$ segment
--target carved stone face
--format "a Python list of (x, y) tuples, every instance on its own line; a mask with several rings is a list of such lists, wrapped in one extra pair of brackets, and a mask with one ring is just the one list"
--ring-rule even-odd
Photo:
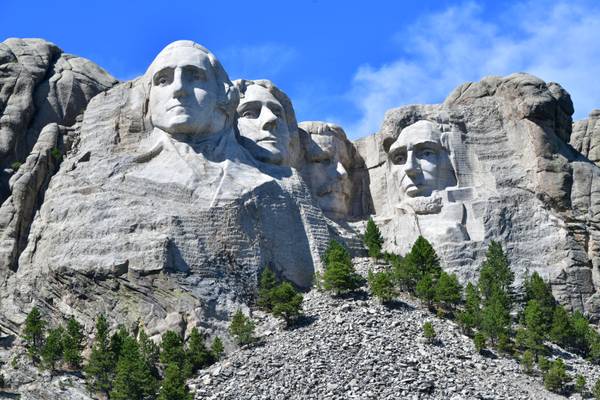
[(452, 166), (449, 159), (447, 150), (442, 146), (441, 133), (434, 124), (428, 121), (420, 121), (403, 129), (398, 138), (389, 149), (389, 159), (391, 163), (392, 178), (398, 186), (401, 193), (401, 197), (406, 196), (410, 197), (429, 196), (436, 190), (440, 190), (446, 187), (455, 185), (456, 180)]
[(266, 89), (258, 84), (248, 85), (244, 96), (241, 100), (237, 110), (239, 116), (238, 123), (238, 128), (242, 138), (241, 142), (251, 153), (255, 158), (267, 163), (283, 165), (289, 165), (290, 134), (283, 105)]
[(303, 176), (307, 179), (314, 197), (325, 214), (335, 217), (341, 217), (347, 215), (349, 211), (352, 187), (348, 173), (351, 163), (351, 156), (346, 142), (329, 131), (322, 134), (312, 134), (310, 142), (306, 151), (306, 164), (302, 171)]
[(219, 89), (214, 70), (206, 53), (196, 48), (188, 46), (166, 48), (161, 52), (154, 61), (148, 71), (151, 81), (149, 108), (151, 115), (152, 124), (156, 127), (171, 134), (200, 135), (208, 135), (223, 129), (225, 122), (225, 116), (217, 107)]

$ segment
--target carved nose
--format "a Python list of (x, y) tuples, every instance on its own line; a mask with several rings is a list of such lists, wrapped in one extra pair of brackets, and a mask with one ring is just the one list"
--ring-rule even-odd
[(270, 131), (274, 129), (276, 126), (277, 120), (277, 116), (267, 107), (263, 107), (261, 111), (261, 129), (266, 131)]
[(409, 151), (407, 155), (407, 160), (405, 165), (404, 168), (405, 173), (409, 176), (414, 176), (418, 173), (419, 166), (415, 159), (413, 151)]
[(185, 95), (185, 90), (182, 79), (182, 75), (180, 70), (175, 70), (172, 84), (173, 96), (174, 97), (181, 97)]

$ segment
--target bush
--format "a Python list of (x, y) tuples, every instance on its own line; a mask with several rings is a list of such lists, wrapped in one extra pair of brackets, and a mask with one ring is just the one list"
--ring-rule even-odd
[(486, 346), (486, 338), (484, 334), (480, 332), (478, 332), (473, 336), (473, 340), (475, 347), (476, 351), (480, 353)]
[(222, 356), (224, 352), (224, 347), (221, 339), (217, 336), (218, 337), (215, 337), (211, 346), (211, 352), (215, 360), (219, 360)]
[(368, 283), (371, 291), (373, 295), (377, 298), (383, 303), (389, 302), (396, 296), (396, 292), (392, 276), (390, 272), (383, 271), (374, 273), (369, 269), (368, 276)]
[(273, 271), (267, 266), (263, 271), (260, 278), (258, 292), (258, 298), (257, 303), (258, 307), (266, 311), (271, 311), (273, 307), (271, 297), (271, 291), (277, 286), (277, 282), (276, 277)]
[(362, 278), (355, 271), (354, 267), (350, 264), (335, 261), (326, 266), (325, 270), (322, 275), (322, 280), (321, 285), (323, 289), (338, 295), (345, 293), (354, 291), (362, 285)]
[(39, 310), (37, 307), (33, 307), (26, 319), (23, 332), (27, 350), (29, 355), (34, 361), (38, 360), (44, 341), (44, 335), (46, 323), (42, 318)]
[(188, 348), (186, 353), (186, 357), (189, 361), (191, 365), (192, 373), (211, 364), (213, 360), (213, 358), (209, 350), (206, 348), (203, 336), (201, 335), (196, 327), (194, 327), (191, 332), (188, 342)]
[(595, 383), (593, 388), (592, 390), (592, 394), (593, 394), (595, 399), (600, 400), (600, 379), (598, 379)]
[(292, 284), (288, 282), (284, 282), (271, 290), (270, 296), (272, 305), (272, 312), (274, 316), (283, 318), (287, 326), (291, 325), (302, 313), (302, 308), (303, 296), (294, 288)]
[(545, 388), (552, 392), (559, 393), (563, 393), (565, 389), (565, 385), (572, 379), (566, 372), (566, 368), (563, 360), (560, 358), (553, 362), (548, 370), (544, 375), (543, 379)]
[(431, 322), (430, 323), (429, 321), (424, 323), (422, 328), (423, 330), (423, 334), (426, 339), (429, 343), (433, 342), (436, 336), (436, 333)]
[(52, 371), (56, 368), (56, 363), (62, 359), (63, 355), (63, 342), (64, 328), (60, 327), (50, 330), (43, 347), (41, 351), (42, 360), (46, 368)]
[(448, 308), (452, 308), (458, 304), (459, 304), (462, 298), (462, 287), (459, 283), (456, 274), (449, 274), (443, 271), (442, 270), (435, 287), (435, 301), (443, 305)]
[(72, 368), (77, 369), (80, 367), (82, 359), (81, 353), (83, 349), (84, 345), (83, 327), (72, 316), (68, 321), (66, 330), (63, 336), (63, 344), (62, 342), (65, 362)]
[(465, 292), (465, 303), (464, 310), (459, 312), (457, 318), (458, 322), (461, 326), (464, 332), (469, 333), (475, 328), (480, 327), (481, 315), (479, 291), (473, 284), (469, 282), (466, 287)]
[(574, 388), (575, 392), (583, 394), (586, 390), (586, 380), (584, 376), (582, 375), (577, 375)]
[(110, 391), (112, 378), (115, 366), (112, 355), (110, 351), (108, 333), (108, 326), (105, 316), (99, 315), (96, 321), (96, 333), (88, 365), (85, 367), (87, 384), (92, 391), (100, 391), (107, 394)]
[(192, 396), (185, 384), (185, 380), (183, 372), (179, 368), (177, 363), (172, 362), (167, 365), (164, 378), (161, 384), (158, 400), (192, 400)]
[(364, 236), (364, 242), (368, 249), (368, 253), (370, 257), (377, 258), (381, 257), (381, 251), (384, 240), (382, 236), (380, 231), (375, 223), (372, 218), (369, 218), (366, 228)]
[(546, 357), (540, 356), (538, 358), (538, 367), (542, 373), (546, 373), (550, 368), (552, 364)]
[(425, 302), (429, 307), (433, 302), (436, 294), (435, 287), (434, 279), (430, 273), (425, 273), (418, 282), (415, 289), (415, 293), (417, 297)]
[(239, 308), (234, 314), (231, 320), (229, 328), (229, 332), (234, 338), (238, 345), (244, 345), (252, 343), (255, 340), (254, 335), (255, 324), (251, 319), (244, 315)]
[(526, 350), (523, 354), (521, 358), (521, 363), (523, 370), (523, 372), (529, 375), (533, 374), (533, 368), (535, 359), (535, 355), (530, 350)]

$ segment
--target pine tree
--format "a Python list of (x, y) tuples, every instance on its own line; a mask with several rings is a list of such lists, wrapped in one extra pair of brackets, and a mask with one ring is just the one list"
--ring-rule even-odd
[(143, 328), (139, 329), (138, 338), (138, 344), (141, 357), (146, 367), (151, 373), (155, 378), (159, 378), (158, 370), (157, 365), (159, 361), (160, 348), (156, 343), (149, 338)]
[(491, 340), (493, 344), (495, 344), (499, 336), (508, 334), (510, 323), (510, 318), (509, 309), (507, 309), (504, 302), (504, 299), (501, 295), (497, 294), (487, 300), (487, 304), (483, 308), (481, 312), (481, 329)]
[(548, 332), (552, 326), (554, 310), (556, 306), (556, 301), (552, 293), (550, 285), (543, 280), (537, 272), (535, 272), (529, 277), (524, 280), (525, 296), (525, 304), (532, 300), (536, 300), (538, 302), (542, 316), (544, 332)]
[(571, 316), (571, 325), (573, 328), (573, 333), (571, 338), (571, 342), (572, 350), (584, 356), (584, 357), (588, 355), (589, 351), (589, 345), (588, 340), (590, 329), (589, 322), (585, 316), (579, 311), (575, 311)]
[(83, 327), (72, 316), (68, 321), (66, 331), (63, 337), (63, 342), (64, 360), (71, 368), (76, 369), (80, 368), (82, 358), (81, 353), (83, 349), (84, 345)]
[(272, 310), (273, 316), (283, 318), (287, 326), (291, 325), (301, 314), (302, 308), (303, 296), (288, 282), (284, 282), (271, 290), (271, 301), (273, 306)]
[(502, 249), (501, 245), (497, 242), (491, 241), (486, 254), (486, 259), (481, 267), (479, 281), (479, 288), (482, 295), (483, 304), (487, 305), (493, 297), (495, 302), (500, 300), (505, 308), (511, 309), (511, 305), (510, 294), (511, 286), (514, 281), (514, 275), (509, 266), (508, 260)]
[(480, 332), (477, 332), (473, 337), (473, 341), (477, 352), (481, 352), (486, 346), (486, 338), (484, 334)]
[(115, 366), (112, 354), (110, 350), (110, 346), (108, 334), (108, 324), (104, 315), (98, 315), (96, 322), (96, 333), (90, 357), (88, 364), (85, 368), (87, 382), (89, 387), (94, 391), (99, 391), (107, 394), (111, 388), (111, 384)]
[(370, 257), (377, 258), (381, 257), (381, 251), (383, 244), (384, 240), (379, 229), (375, 223), (372, 218), (369, 218), (366, 228), (364, 236), (364, 242), (368, 249), (368, 253)]
[(320, 285), (323, 290), (332, 292), (338, 295), (358, 289), (362, 283), (362, 278), (356, 272), (353, 266), (351, 257), (347, 250), (340, 244), (332, 239), (329, 244), (324, 256), (325, 264), (325, 270), (321, 276)]
[(167, 366), (158, 397), (158, 400), (192, 400), (192, 396), (185, 384), (184, 374), (180, 369), (177, 363), (171, 361)]
[(222, 340), (218, 336), (214, 338), (214, 339), (211, 346), (211, 352), (213, 356), (214, 359), (218, 361), (222, 356), (224, 352), (224, 346)]
[(263, 271), (260, 278), (258, 292), (258, 298), (257, 303), (258, 307), (266, 311), (271, 311), (273, 306), (271, 299), (271, 292), (277, 285), (277, 280), (275, 275), (273, 271), (267, 266)]
[(41, 314), (38, 308), (34, 306), (26, 318), (25, 325), (23, 332), (29, 356), (30, 355), (34, 361), (38, 360), (44, 341), (44, 337), (46, 322), (42, 319)]
[(323, 257), (324, 263), (327, 266), (334, 262), (338, 262), (350, 265), (352, 264), (352, 258), (350, 254), (347, 249), (338, 242), (334, 240), (331, 240), (328, 245)]
[(529, 350), (526, 350), (523, 354), (521, 358), (521, 363), (523, 368), (523, 372), (524, 372), (530, 376), (533, 372), (533, 368), (535, 357), (533, 353)]
[(531, 351), (535, 354), (541, 354), (545, 352), (545, 347), (543, 344), (545, 333), (547, 328), (545, 324), (546, 317), (544, 314), (543, 308), (537, 300), (529, 300), (524, 311), (525, 330), (523, 332), (523, 344), (525, 348)]
[(254, 335), (255, 324), (250, 318), (244, 315), (239, 308), (234, 314), (230, 322), (229, 332), (234, 338), (238, 345), (244, 345), (252, 343), (255, 340)]
[(436, 336), (436, 333), (431, 322), (428, 321), (423, 324), (423, 334), (427, 341), (427, 342), (432, 343)]
[(574, 337), (574, 333), (570, 315), (568, 313), (564, 308), (565, 307), (559, 305), (555, 307), (553, 314), (552, 324), (549, 335), (550, 339), (561, 346), (568, 349), (572, 347), (572, 338)]
[(63, 340), (63, 336), (65, 332), (63, 327), (59, 327), (50, 330), (41, 351), (41, 355), (44, 366), (50, 370), (50, 371), (54, 371), (56, 367), (56, 363), (62, 359), (63, 355), (63, 348), (62, 344)]
[(162, 335), (161, 350), (159, 358), (161, 362), (166, 365), (170, 363), (177, 363), (180, 370), (184, 373), (186, 377), (191, 376), (192, 366), (187, 358), (184, 348), (183, 340), (180, 335), (173, 331), (168, 330)]
[(556, 393), (560, 393), (564, 392), (565, 388), (565, 384), (569, 382), (573, 378), (566, 373), (566, 367), (562, 359), (559, 358), (553, 362), (548, 370), (544, 375), (543, 379), (545, 388), (551, 391)]
[(110, 395), (110, 400), (142, 400), (155, 395), (157, 388), (157, 382), (141, 356), (137, 342), (133, 337), (128, 335), (121, 337), (120, 355), (117, 363), (115, 376), (112, 389)]
[(391, 272), (383, 271), (374, 273), (369, 269), (368, 276), (368, 283), (372, 294), (377, 298), (383, 303), (386, 303), (392, 300), (396, 296), (396, 292)]
[(481, 301), (478, 290), (470, 281), (465, 288), (465, 303), (464, 310), (458, 313), (458, 317), (457, 318), (459, 323), (465, 332), (469, 333), (471, 330), (480, 326), (481, 318), (481, 312), (480, 305)]
[(427, 306), (431, 306), (435, 298), (436, 290), (434, 281), (432, 275), (429, 273), (425, 273), (418, 282), (416, 286), (415, 293), (417, 297), (426, 302)]
[(115, 333), (111, 336), (110, 341), (110, 351), (112, 355), (113, 361), (114, 366), (116, 367), (117, 362), (120, 356), (123, 344), (126, 338), (130, 336), (126, 328), (122, 325), (120, 325)]
[(188, 348), (186, 354), (186, 356), (190, 363), (192, 368), (192, 373), (211, 364), (212, 362), (212, 356), (210, 352), (206, 347), (204, 339), (195, 326), (191, 332), (188, 341)]
[[(440, 266), (439, 259), (435, 251), (429, 242), (424, 237), (419, 236), (413, 245), (409, 253), (403, 258), (401, 262), (397, 263), (394, 267), (395, 276), (399, 286), (412, 293), (416, 292), (416, 287), (425, 275), (430, 275), (432, 283), (436, 282), (442, 270)], [(421, 289), (423, 289), (423, 282), (422, 285)]]
[(461, 302), (462, 287), (458, 281), (456, 274), (449, 274), (443, 271), (442, 271), (436, 284), (435, 289), (435, 301), (441, 303), (448, 308), (452, 308)]

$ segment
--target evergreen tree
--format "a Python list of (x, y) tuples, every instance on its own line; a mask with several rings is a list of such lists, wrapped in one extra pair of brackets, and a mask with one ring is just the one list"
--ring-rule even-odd
[(548, 370), (544, 375), (543, 379), (545, 388), (551, 391), (556, 393), (560, 393), (564, 392), (565, 388), (565, 384), (569, 382), (572, 378), (568, 375), (566, 371), (566, 367), (562, 359), (559, 358), (553, 362)]
[(266, 311), (271, 311), (273, 307), (271, 297), (271, 292), (277, 285), (277, 280), (275, 275), (273, 271), (267, 266), (263, 271), (260, 278), (258, 292), (258, 298), (257, 303), (258, 307)]
[(106, 393), (110, 391), (113, 374), (115, 366), (110, 348), (110, 344), (108, 334), (108, 324), (104, 315), (98, 315), (96, 322), (96, 333), (88, 365), (85, 367), (86, 379), (91, 390)]
[(272, 312), (274, 316), (283, 318), (287, 326), (291, 324), (301, 315), (303, 296), (288, 282), (284, 282), (271, 290)]
[(110, 400), (142, 400), (155, 395), (157, 388), (157, 382), (141, 356), (137, 342), (132, 336), (121, 336), (120, 353), (116, 368), (116, 372), (110, 396)]
[(481, 352), (486, 346), (486, 338), (484, 334), (480, 332), (477, 332), (473, 337), (473, 341), (477, 352)]
[(44, 366), (51, 371), (55, 371), (56, 363), (62, 359), (63, 355), (63, 348), (62, 344), (64, 332), (64, 328), (60, 327), (50, 330), (41, 351), (41, 355)]
[(160, 349), (158, 345), (148, 337), (146, 333), (142, 327), (138, 334), (138, 345), (141, 358), (145, 364), (145, 368), (151, 372), (152, 376), (158, 379), (159, 375), (157, 365), (159, 361)]
[(545, 353), (545, 347), (543, 343), (544, 338), (547, 327), (546, 326), (546, 317), (543, 308), (537, 300), (529, 300), (524, 311), (525, 328), (524, 333), (523, 343), (526, 349), (531, 350), (535, 355)]
[(443, 271), (442, 271), (436, 284), (435, 289), (435, 301), (440, 303), (450, 309), (460, 303), (461, 299), (462, 287), (458, 281), (456, 274), (449, 274)]
[(433, 342), (436, 336), (436, 333), (431, 322), (428, 321), (423, 324), (423, 334), (426, 339), (429, 343)]
[(574, 388), (576, 393), (584, 394), (586, 390), (586, 380), (584, 376), (582, 375), (577, 375)]
[(514, 274), (509, 266), (508, 260), (502, 249), (501, 245), (497, 242), (491, 241), (488, 249), (486, 253), (486, 258), (480, 270), (479, 287), (482, 297), (483, 305), (486, 306), (492, 301), (496, 302), (500, 301), (505, 308), (510, 310), (511, 306), (511, 301), (510, 296), (511, 286), (514, 281)]
[(112, 355), (113, 361), (115, 368), (120, 356), (123, 344), (126, 338), (130, 336), (126, 328), (122, 325), (120, 325), (117, 331), (111, 336), (110, 341), (110, 351)]
[(180, 335), (173, 331), (169, 330), (162, 335), (161, 350), (159, 358), (161, 363), (166, 365), (170, 363), (176, 363), (179, 367), (186, 377), (191, 376), (192, 366), (186, 356), (183, 340)]
[(29, 356), (30, 355), (34, 361), (38, 360), (44, 341), (44, 337), (46, 322), (42, 319), (41, 314), (38, 308), (34, 306), (26, 318), (25, 325), (23, 332)]
[(404, 258), (405, 263), (412, 265), (419, 271), (420, 277), (427, 273), (431, 274), (434, 280), (438, 278), (442, 270), (441, 269), (439, 259), (431, 244), (424, 237), (419, 236), (413, 245), (409, 253)]
[(350, 254), (347, 249), (338, 242), (334, 240), (331, 240), (328, 245), (323, 257), (324, 263), (327, 266), (334, 262), (339, 262), (348, 265), (352, 265), (352, 258)]
[(212, 362), (212, 356), (210, 352), (205, 345), (204, 339), (195, 326), (191, 332), (188, 341), (188, 347), (186, 355), (191, 365), (193, 373), (194, 372), (211, 364)]
[(595, 399), (598, 400), (600, 400), (600, 378), (599, 378), (594, 385), (593, 389), (592, 390), (592, 394), (593, 394)]
[(392, 263), (394, 274), (395, 279), (400, 289), (412, 293), (414, 293), (417, 282), (420, 280), (421, 274), (417, 266), (413, 263), (404, 259), (403, 259), (398, 262)]
[(571, 316), (571, 325), (573, 329), (573, 334), (570, 341), (571, 341), (572, 350), (584, 356), (584, 357), (588, 355), (589, 351), (589, 346), (588, 339), (590, 330), (589, 323), (586, 317), (579, 311), (575, 311)]
[(356, 272), (352, 263), (351, 257), (347, 250), (340, 244), (332, 239), (329, 244), (324, 256), (325, 264), (325, 270), (321, 276), (321, 280), (320, 285), (323, 290), (333, 292), (337, 295), (347, 292), (353, 291), (359, 288), (362, 283), (362, 278)]
[(214, 339), (211, 346), (211, 351), (212, 355), (215, 360), (219, 360), (223, 354), (224, 352), (224, 346), (221, 339), (217, 335)]
[(548, 332), (552, 326), (554, 310), (556, 303), (549, 284), (544, 281), (536, 271), (529, 277), (524, 280), (525, 296), (525, 304), (532, 300), (537, 301), (542, 314), (543, 332)]
[(470, 281), (465, 288), (465, 303), (464, 310), (459, 313), (457, 318), (464, 331), (468, 333), (473, 329), (480, 326), (481, 316), (481, 312), (480, 305), (481, 301), (478, 290)]
[(377, 298), (383, 303), (389, 302), (396, 296), (396, 292), (393, 281), (391, 273), (385, 271), (373, 273), (370, 269), (368, 275), (368, 283), (371, 291), (373, 295)]
[(526, 350), (523, 354), (521, 358), (521, 363), (523, 368), (523, 372), (529, 375), (533, 374), (533, 368), (535, 357), (533, 353), (529, 350)]
[(509, 309), (505, 306), (504, 299), (500, 294), (496, 294), (487, 300), (487, 304), (483, 308), (481, 312), (481, 328), (491, 340), (495, 344), (499, 336), (508, 334), (510, 323), (510, 318)]
[(369, 218), (366, 228), (364, 236), (364, 242), (368, 249), (368, 253), (370, 257), (377, 258), (381, 257), (381, 251), (383, 244), (384, 240), (379, 229), (375, 223), (372, 218)]
[(549, 334), (550, 340), (565, 348), (569, 349), (573, 347), (572, 338), (574, 337), (574, 333), (571, 318), (570, 316), (563, 306), (559, 305), (555, 307), (553, 314), (552, 325)]
[(83, 327), (72, 316), (68, 321), (66, 331), (63, 337), (63, 342), (64, 360), (71, 368), (76, 369), (80, 367), (82, 359), (81, 353), (84, 346), (84, 342)]
[(432, 275), (429, 273), (425, 273), (418, 282), (416, 286), (415, 292), (416, 296), (425, 302), (430, 307), (435, 298), (436, 293), (436, 289), (434, 281)]
[(184, 375), (177, 363), (171, 361), (167, 366), (158, 397), (158, 400), (192, 400), (192, 396), (189, 391), (185, 383)]
[(234, 314), (230, 322), (229, 332), (234, 338), (238, 345), (243, 345), (252, 343), (255, 340), (254, 335), (255, 324), (250, 318), (244, 315), (239, 308)]

